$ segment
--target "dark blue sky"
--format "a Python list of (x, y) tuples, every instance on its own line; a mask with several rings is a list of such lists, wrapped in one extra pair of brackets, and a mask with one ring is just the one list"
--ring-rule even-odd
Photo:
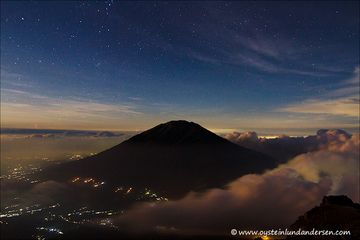
[(358, 76), (359, 72), (359, 1), (329, 2), (325, 1), (315, 2), (121, 2), (114, 1), (100, 2), (13, 2), (1, 1), (1, 75), (2, 125), (8, 127), (21, 127), (101, 129), (142, 129), (162, 121), (181, 118), (197, 121), (212, 129), (290, 128), (331, 127), (357, 127), (359, 118)]

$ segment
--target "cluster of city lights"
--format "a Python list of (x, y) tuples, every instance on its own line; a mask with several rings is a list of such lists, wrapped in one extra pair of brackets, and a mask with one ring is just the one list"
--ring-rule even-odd
[(94, 178), (86, 178), (76, 177), (71, 180), (72, 183), (86, 184), (91, 186), (95, 188), (97, 188), (105, 184), (105, 182), (104, 181), (100, 181)]
[(42, 207), (38, 204), (33, 205), (24, 207), (20, 207), (20, 205), (14, 205), (8, 206), (3, 209), (7, 210), (5, 211), (0, 214), (0, 219), (6, 218), (10, 218), (17, 217), (27, 214), (33, 215), (33, 214), (49, 210), (55, 208), (60, 207), (60, 204), (58, 203), (51, 205), (50, 206)]
[[(86, 224), (102, 226), (112, 228), (116, 228), (112, 221), (112, 217), (115, 215), (123, 214), (123, 209), (116, 208), (112, 209), (98, 209), (95, 207), (82, 206), (74, 209), (69, 209), (59, 203), (48, 205), (44, 205), (40, 203), (34, 203), (27, 205), (21, 203), (22, 198), (20, 195), (15, 197), (9, 202), (7, 206), (2, 206), (0, 216), (0, 224), (5, 226), (13, 223), (13, 221), (22, 217), (32, 216), (41, 220), (41, 224), (33, 226), (35, 233), (31, 238), (44, 240), (62, 234), (78, 225), (82, 225)], [(150, 188), (136, 188), (133, 186), (117, 186), (97, 178), (88, 176), (86, 177), (75, 176), (68, 181), (70, 185), (90, 187), (98, 192), (109, 192), (117, 196), (136, 201), (168, 201), (166, 197), (161, 196)], [(26, 165), (20, 164), (12, 168), (8, 168), (7, 175), (0, 176), (2, 181), (14, 180), (25, 183), (35, 184), (40, 181), (32, 178), (43, 169), (39, 166), (30, 164)], [(75, 155), (73, 157), (81, 157)]]
[(13, 180), (25, 182), (28, 182), (32, 184), (39, 182), (40, 181), (31, 178), (31, 176), (33, 176), (37, 173), (42, 171), (42, 168), (39, 167), (32, 164), (24, 165), (18, 164), (17, 166), (8, 170), (8, 174), (0, 176), (0, 179), (9, 180)]

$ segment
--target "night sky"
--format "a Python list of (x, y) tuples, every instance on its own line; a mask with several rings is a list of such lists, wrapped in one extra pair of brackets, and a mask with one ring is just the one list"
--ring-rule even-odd
[(88, 129), (141, 130), (162, 122), (174, 119), (185, 119), (197, 122), (210, 129), (221, 131), (236, 129), (280, 128), (284, 130), (294, 128), (357, 128), (359, 117), (359, 1), (331, 2), (324, 1), (316, 2), (130, 2), (41, 2), (1, 1), (1, 127)]

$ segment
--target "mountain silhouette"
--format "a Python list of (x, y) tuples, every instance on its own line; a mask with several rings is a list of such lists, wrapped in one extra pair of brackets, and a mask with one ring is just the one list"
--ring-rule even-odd
[(179, 120), (177, 121), (172, 121), (158, 125), (151, 129), (143, 132), (129, 139), (125, 143), (137, 144), (138, 143), (169, 145), (184, 144), (182, 145), (195, 144), (213, 144), (224, 143), (228, 141), (222, 138), (197, 124), (192, 122), (188, 122), (184, 120)]
[(45, 171), (48, 178), (67, 180), (75, 176), (96, 177), (118, 185), (140, 187), (149, 187), (159, 192), (165, 192), (167, 196), (178, 197), (192, 190), (197, 191), (215, 187), (222, 187), (227, 183), (245, 174), (262, 172), (266, 169), (274, 168), (277, 162), (267, 155), (236, 145), (193, 122), (179, 120), (161, 124), (139, 134), (115, 146), (96, 155), (80, 160), (64, 163)]

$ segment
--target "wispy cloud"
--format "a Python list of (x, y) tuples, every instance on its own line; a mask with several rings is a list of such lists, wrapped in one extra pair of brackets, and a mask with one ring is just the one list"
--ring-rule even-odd
[(305, 70), (286, 67), (284, 67), (281, 63), (277, 63), (277, 64), (267, 59), (255, 54), (249, 53), (245, 53), (247, 54), (240, 54), (232, 56), (230, 54), (231, 58), (231, 62), (230, 60), (229, 63), (238, 65), (239, 64), (252, 67), (264, 72), (273, 73), (286, 74), (290, 74), (308, 76), (322, 77), (331, 75), (332, 74), (326, 72), (313, 70)]
[[(206, 63), (217, 65), (230, 65), (246, 67), (250, 67), (254, 69), (258, 70), (262, 72), (278, 74), (289, 74), (307, 76), (322, 77), (334, 75), (334, 72), (327, 71), (318, 69), (313, 67), (300, 69), (301, 68), (291, 68), (284, 65), (285, 58), (282, 62), (280, 53), (277, 53), (276, 50), (268, 49), (257, 49), (255, 52), (253, 48), (240, 51), (231, 51), (219, 50), (215, 53), (210, 55), (206, 54), (190, 49), (186, 49), (185, 51), (190, 58)], [(269, 54), (274, 54), (272, 55), (278, 59), (268, 59)], [(263, 56), (266, 51), (267, 56)]]
[(135, 116), (143, 114), (141, 113), (134, 104), (106, 103), (97, 102), (86, 99), (66, 99), (58, 97), (50, 97), (45, 95), (13, 89), (2, 88), (1, 91), (1, 123), (17, 123), (22, 122), (27, 125), (41, 123), (56, 123), (60, 125), (66, 122), (74, 123), (75, 124), (79, 122), (88, 122), (93, 123), (113, 120), (114, 121), (130, 116)]
[(287, 59), (295, 59), (298, 53), (302, 51), (298, 48), (295, 48), (291, 42), (284, 39), (273, 39), (270, 37), (265, 38), (265, 37), (258, 34), (252, 37), (245, 37), (236, 33), (235, 41), (241, 44), (245, 48), (252, 51), (257, 53), (257, 54), (273, 58), (278, 60)]
[(340, 98), (333, 100), (307, 100), (302, 103), (287, 106), (278, 110), (280, 111), (286, 112), (301, 113), (324, 114), (341, 115), (353, 117), (359, 117), (359, 98), (353, 97), (355, 98)]
[[(220, 19), (216, 12), (211, 9), (207, 9), (209, 14), (213, 17), (213, 22), (207, 22), (197, 33), (202, 39), (206, 39), (210, 44), (202, 44), (199, 46), (185, 47), (178, 46), (172, 50), (188, 56), (189, 58), (209, 64), (220, 65), (230, 65), (251, 68), (261, 72), (277, 74), (287, 74), (319, 77), (332, 76), (340, 73), (344, 73), (344, 69), (336, 69), (332, 66), (326, 65), (318, 66), (309, 61), (309, 50), (313, 50), (305, 44), (301, 44), (300, 40), (291, 38), (278, 34), (271, 34), (255, 30), (259, 28), (258, 24), (253, 24), (249, 22), (242, 23), (241, 27), (232, 27), (238, 16), (230, 16), (226, 19), (222, 14)], [(220, 30), (214, 35), (212, 29), (218, 29)], [(191, 35), (193, 29), (185, 29)]]
[(4, 86), (4, 85), (9, 86), (16, 87), (27, 88), (31, 87), (31, 85), (30, 83), (25, 81), (24, 77), (22, 74), (10, 72), (6, 70), (3, 66), (1, 66), (0, 77), (1, 81), (1, 85)]
[(128, 97), (130, 100), (139, 101), (145, 100), (143, 98), (139, 97)]
[(309, 99), (304, 100), (303, 102), (291, 104), (278, 109), (275, 111), (285, 112), (300, 113), (321, 114), (340, 115), (359, 118), (360, 114), (360, 101), (359, 94), (360, 88), (359, 71), (359, 67), (357, 67), (354, 72), (354, 76), (350, 79), (346, 80), (341, 83), (340, 87), (325, 94), (317, 98)]

